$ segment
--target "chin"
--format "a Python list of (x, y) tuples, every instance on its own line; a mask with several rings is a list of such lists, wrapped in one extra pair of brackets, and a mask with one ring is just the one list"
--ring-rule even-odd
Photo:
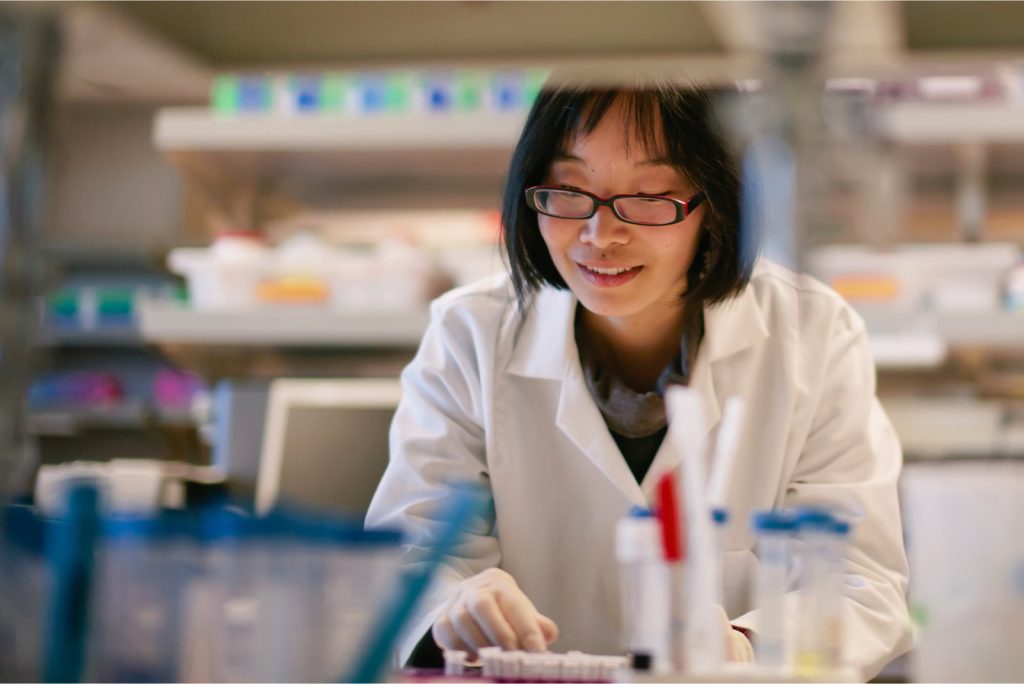
[(582, 306), (595, 315), (618, 318), (627, 317), (637, 312), (641, 307), (635, 302), (630, 301), (626, 298), (612, 297), (589, 291), (574, 290), (574, 293)]

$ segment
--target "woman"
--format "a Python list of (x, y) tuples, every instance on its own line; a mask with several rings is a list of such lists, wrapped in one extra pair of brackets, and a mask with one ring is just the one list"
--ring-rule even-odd
[(746, 633), (757, 631), (749, 578), (756, 561), (746, 520), (757, 509), (815, 503), (838, 509), (856, 521), (847, 580), (846, 655), (870, 677), (907, 646), (906, 571), (896, 487), (901, 460), (899, 443), (875, 396), (874, 369), (862, 320), (834, 293), (818, 283), (752, 257), (739, 235), (737, 176), (712, 122), (709, 94), (697, 88), (656, 85), (630, 89), (548, 88), (537, 98), (514, 154), (503, 204), (503, 231), (511, 274), (447, 293), (432, 305), (432, 320), (417, 355), (402, 375), (404, 396), (391, 429), (391, 460), (368, 513), (368, 525), (400, 525), (410, 532), (410, 563), (439, 527), (432, 517), (452, 480), (479, 481), (493, 494), (493, 511), (477, 524), (443, 572), (400, 654), (405, 661), (418, 643), (472, 651), (489, 644), (540, 651), (556, 640), (558, 649), (610, 654), (621, 651), (618, 582), (613, 550), (614, 526), (632, 505), (649, 505), (657, 479), (680, 464), (666, 434), (663, 392), (669, 382), (687, 383), (702, 397), (713, 438), (725, 399), (743, 396), (747, 415), (726, 497), (735, 521), (725, 538), (723, 624), (734, 660), (750, 657)]

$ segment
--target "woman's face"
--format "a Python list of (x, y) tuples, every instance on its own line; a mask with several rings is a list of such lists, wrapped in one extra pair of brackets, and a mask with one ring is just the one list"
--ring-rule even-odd
[[(608, 207), (601, 207), (591, 219), (564, 219), (538, 215), (540, 230), (557, 270), (583, 306), (593, 314), (640, 325), (653, 317), (663, 318), (669, 309), (678, 309), (679, 296), (686, 290), (686, 276), (695, 252), (703, 211), (699, 206), (682, 222), (666, 226), (648, 227), (621, 222)], [(555, 158), (545, 184), (583, 190), (604, 197), (621, 194), (666, 195), (685, 200), (694, 195), (695, 189), (667, 160), (651, 158), (640, 141), (624, 139), (626, 128), (621, 105), (615, 103), (591, 134), (569, 141), (568, 154)], [(629, 269), (618, 275), (599, 274), (595, 269)]]

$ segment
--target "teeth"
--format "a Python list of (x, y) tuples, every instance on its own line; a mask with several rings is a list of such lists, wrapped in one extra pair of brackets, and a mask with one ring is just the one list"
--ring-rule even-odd
[(632, 269), (627, 268), (609, 268), (607, 269), (603, 268), (585, 266), (590, 271), (600, 274), (607, 275), (618, 275), (626, 272)]

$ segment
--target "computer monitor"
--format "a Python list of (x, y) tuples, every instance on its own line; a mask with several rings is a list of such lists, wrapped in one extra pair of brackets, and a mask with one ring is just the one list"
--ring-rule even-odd
[(401, 395), (399, 380), (395, 378), (350, 379), (281, 379), (272, 381), (269, 388), (263, 444), (256, 484), (256, 510), (263, 515), (280, 502), (328, 512), (363, 516), (388, 462), (388, 434), (391, 421)]

